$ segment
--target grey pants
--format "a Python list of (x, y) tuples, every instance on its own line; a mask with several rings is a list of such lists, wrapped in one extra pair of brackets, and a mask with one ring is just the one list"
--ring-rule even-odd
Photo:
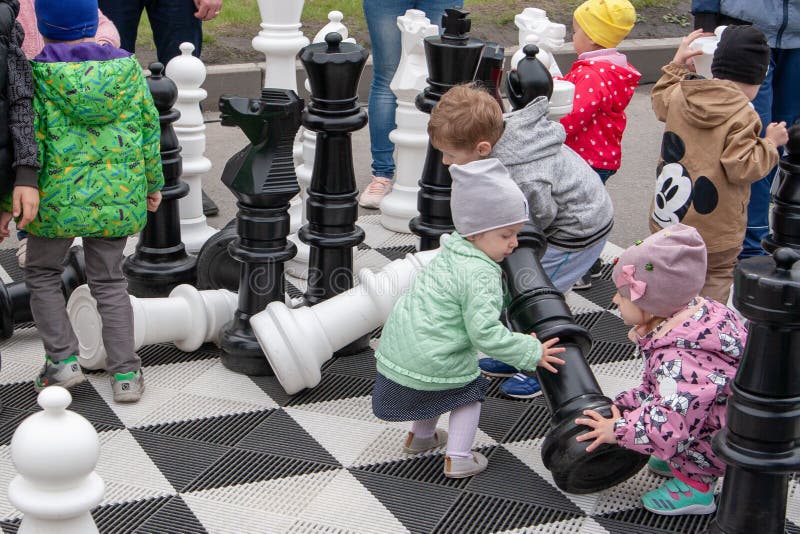
[[(133, 314), (127, 289), (127, 281), (122, 273), (123, 251), (128, 238), (83, 238), (83, 244), (88, 282), (92, 296), (96, 299), (99, 313), (102, 319), (102, 336), (107, 354), (106, 370), (110, 373), (124, 373), (138, 370), (142, 362), (134, 350)], [(61, 288), (62, 263), (72, 243), (72, 238), (46, 238), (29, 235), (25, 271), (25, 281), (30, 293), (30, 307), (47, 355), (54, 361), (60, 361), (78, 353), (79, 344), (68, 318), (65, 298)]]

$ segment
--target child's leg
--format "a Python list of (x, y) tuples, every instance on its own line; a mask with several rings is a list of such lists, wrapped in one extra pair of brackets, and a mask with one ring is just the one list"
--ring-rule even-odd
[(122, 271), (123, 253), (127, 238), (108, 239), (104, 238), (83, 238), (87, 276), (92, 295), (96, 299), (99, 313), (103, 321), (102, 335), (107, 355), (106, 369), (110, 374), (119, 373), (126, 373), (139, 370), (141, 363), (140, 359), (134, 350), (133, 314), (127, 289), (127, 282)]
[(471, 451), (479, 420), (481, 408), (480, 402), (474, 402), (469, 404), (458, 407), (450, 413), (449, 422), (449, 436), (447, 448), (447, 456), (454, 458), (458, 457), (465, 458), (472, 456)]
[(565, 293), (591, 268), (595, 261), (599, 258), (607, 239), (602, 239), (584, 249), (569, 251), (549, 246), (541, 260), (542, 266), (553, 284), (558, 291)]
[(411, 431), (416, 438), (425, 439), (433, 437), (435, 432), (439, 416), (429, 419), (414, 421), (412, 423)]
[(64, 269), (62, 263), (72, 243), (72, 238), (64, 239), (44, 238), (29, 234), (28, 241), (25, 274), (25, 282), (30, 292), (30, 304), (31, 312), (44, 346), (46, 355), (54, 362), (59, 362), (78, 354), (79, 344), (72, 329), (66, 310), (66, 302), (62, 289), (61, 275)]
[(723, 304), (727, 303), (731, 287), (733, 283), (733, 277), (734, 269), (738, 256), (742, 249), (742, 246), (715, 253), (709, 253), (707, 256), (707, 271), (705, 285), (701, 291), (701, 296), (707, 296)]

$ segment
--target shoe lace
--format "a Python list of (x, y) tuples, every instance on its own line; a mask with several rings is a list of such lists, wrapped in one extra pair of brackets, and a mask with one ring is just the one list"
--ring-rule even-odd
[(374, 178), (367, 187), (366, 192), (369, 194), (379, 194), (385, 192), (391, 182), (387, 179), (379, 178)]

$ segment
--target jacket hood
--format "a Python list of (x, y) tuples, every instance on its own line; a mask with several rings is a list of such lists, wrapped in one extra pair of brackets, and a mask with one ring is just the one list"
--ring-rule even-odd
[[(553, 156), (559, 152), (566, 138), (566, 134), (561, 124), (547, 119), (548, 101), (546, 97), (542, 96), (535, 99), (522, 109), (505, 115), (505, 129), (503, 135), (494, 148), (491, 156), (497, 158), (506, 166), (526, 163)], [(537, 139), (536, 143), (531, 143), (531, 139)]]
[(499, 265), (490, 258), (483, 252), (476, 247), (468, 240), (460, 235), (456, 232), (454, 232), (444, 241), (443, 246), (456, 255), (477, 258), (486, 262), (498, 269), (500, 269)]
[[(139, 90), (140, 85), (132, 82), (143, 74), (134, 56), (82, 61), (38, 61), (52, 45), (48, 45), (33, 64), (39, 76), (36, 76), (36, 91), (41, 93), (41, 97), (54, 103), (64, 115), (68, 116), (73, 120), (86, 126), (107, 124), (115, 121), (128, 110), (133, 100), (133, 91)], [(117, 86), (122, 90), (110, 91), (116, 80), (126, 80)], [(99, 48), (106, 48), (92, 43)]]
[(658, 329), (646, 336), (642, 345), (642, 350), (653, 351), (673, 347), (688, 349), (695, 349), (718, 353), (728, 364), (735, 365), (741, 358), (744, 348), (743, 342), (744, 336), (735, 337), (724, 334), (727, 330), (738, 334), (742, 326), (737, 326), (732, 310), (717, 302), (709, 299), (704, 299), (703, 303), (698, 306), (694, 300), (683, 310), (667, 321), (671, 326), (665, 325), (669, 330), (661, 335), (664, 330)]
[(11, 7), (13, 13), (15, 17), (15, 18), (19, 15), (20, 7), (19, 0), (0, 0), (0, 4), (5, 4)]
[(685, 79), (680, 82), (680, 89), (683, 94), (685, 102), (685, 118), (694, 127), (707, 129), (716, 127), (728, 120), (731, 116), (742, 108), (750, 104), (749, 100), (733, 82), (727, 80)]

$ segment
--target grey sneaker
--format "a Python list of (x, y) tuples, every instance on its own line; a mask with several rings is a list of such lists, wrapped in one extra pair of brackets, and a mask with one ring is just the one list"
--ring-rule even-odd
[(460, 457), (453, 457), (445, 456), (444, 475), (449, 478), (466, 478), (477, 474), (485, 470), (488, 464), (488, 459), (482, 454), (478, 452), (472, 452), (472, 456), (464, 458)]
[(113, 393), (113, 400), (118, 403), (131, 402), (136, 402), (140, 400), (144, 389), (144, 385), (143, 376), (141, 370), (125, 373), (116, 373), (111, 376), (111, 381)]
[(440, 447), (446, 444), (448, 435), (446, 431), (437, 428), (433, 436), (429, 438), (420, 439), (415, 436), (413, 432), (409, 432), (405, 443), (403, 449), (404, 452), (410, 454), (417, 454)]
[(39, 392), (48, 386), (57, 385), (65, 388), (69, 388), (84, 382), (86, 378), (78, 362), (77, 357), (73, 355), (63, 360), (56, 362), (52, 361), (49, 356), (46, 356), (46, 361), (39, 374), (36, 378), (34, 384), (35, 391)]

